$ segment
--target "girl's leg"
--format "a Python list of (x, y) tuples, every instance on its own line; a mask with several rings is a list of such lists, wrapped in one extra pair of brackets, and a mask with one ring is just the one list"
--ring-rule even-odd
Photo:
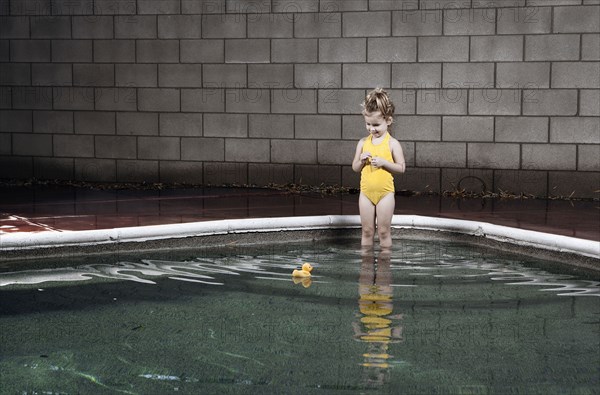
[(374, 242), (375, 224), (375, 215), (376, 209), (372, 202), (362, 193), (360, 193), (359, 198), (359, 209), (362, 229), (362, 233), (361, 246), (372, 246)]
[(383, 248), (389, 248), (392, 246), (391, 229), (391, 223), (395, 207), (395, 200), (394, 193), (389, 193), (380, 200), (375, 208), (377, 220), (377, 229), (380, 245)]

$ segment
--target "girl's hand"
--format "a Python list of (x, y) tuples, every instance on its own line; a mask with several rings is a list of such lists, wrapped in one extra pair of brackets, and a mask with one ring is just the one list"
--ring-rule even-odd
[(361, 163), (365, 164), (366, 163), (368, 162), (371, 157), (371, 154), (368, 152), (363, 152), (362, 154), (361, 152), (360, 159)]
[(375, 167), (376, 168), (382, 168), (388, 162), (386, 159), (379, 157), (373, 157), (375, 158), (371, 158), (371, 166)]

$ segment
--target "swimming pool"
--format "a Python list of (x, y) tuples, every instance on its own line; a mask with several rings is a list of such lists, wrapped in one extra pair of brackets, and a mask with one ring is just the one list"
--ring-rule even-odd
[[(548, 263), (533, 257), (431, 237), (397, 239), (390, 254), (361, 250), (356, 237), (334, 237), (309, 241), (246, 245), (233, 242), (216, 249), (205, 247), (134, 252), (122, 250), (115, 253), (45, 261), (32, 270), (23, 270), (23, 261), (3, 265), (0, 282), (2, 348), (0, 366), (3, 388), (7, 393), (249, 393), (412, 393), (505, 394), (598, 393), (600, 372), (599, 283), (590, 278), (548, 271)], [(291, 271), (306, 260), (315, 266), (310, 282), (292, 282)]]

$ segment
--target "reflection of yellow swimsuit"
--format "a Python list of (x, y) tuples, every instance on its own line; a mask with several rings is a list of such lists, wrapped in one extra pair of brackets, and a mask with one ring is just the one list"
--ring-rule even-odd
[[(377, 169), (368, 164), (363, 167), (361, 174), (360, 191), (375, 205), (387, 194), (395, 191), (394, 186), (393, 177), (390, 172), (382, 168)], [(372, 134), (364, 142), (362, 152), (369, 152), (372, 157), (381, 157), (393, 163), (393, 157), (389, 145), (390, 136), (388, 132), (382, 142), (376, 145), (372, 144)]]

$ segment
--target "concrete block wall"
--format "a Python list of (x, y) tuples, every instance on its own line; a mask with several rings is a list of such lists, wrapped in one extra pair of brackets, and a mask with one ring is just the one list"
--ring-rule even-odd
[(389, 90), (397, 107), (393, 134), (402, 142), (408, 166), (406, 174), (396, 177), (397, 189), (440, 192), (457, 188), (480, 191), (597, 197), (600, 183), (600, 0), (6, 0), (0, 0), (0, 178), (69, 179), (108, 182), (174, 182), (204, 184), (280, 184), (295, 183), (358, 186), (359, 176), (349, 168), (357, 140), (366, 134), (359, 106), (366, 92), (378, 85)]

